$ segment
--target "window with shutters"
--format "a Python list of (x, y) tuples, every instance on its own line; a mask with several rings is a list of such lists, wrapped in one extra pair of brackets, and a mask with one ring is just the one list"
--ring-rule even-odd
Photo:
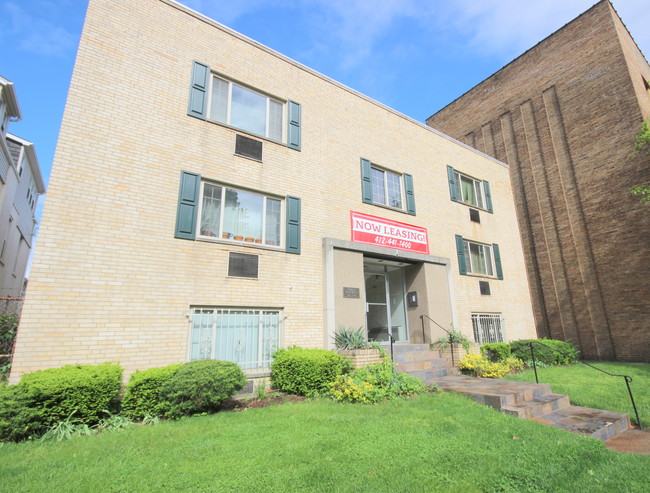
[(204, 120), (209, 120), (233, 127), (284, 144), (297, 151), (301, 151), (301, 105), (294, 101), (274, 97), (252, 87), (230, 80), (222, 75), (218, 75), (212, 72), (209, 66), (198, 61), (193, 61), (188, 110), (188, 115)]
[(492, 246), (463, 240), (464, 251), (465, 255), (467, 271), (468, 274), (477, 274), (490, 276), (494, 276), (494, 267), (493, 263)]
[(448, 166), (448, 178), (449, 182), (451, 199), (454, 201), (466, 204), (470, 206), (492, 212), (492, 203), (489, 184), (487, 181), (474, 178), (459, 172), (450, 166)]
[(415, 215), (415, 205), (413, 185), (413, 181), (411, 175), (394, 172), (376, 165), (368, 160), (361, 158), (362, 186), (363, 202), (383, 206), (408, 212), (410, 214)]
[(198, 218), (198, 237), (218, 238), (235, 242), (244, 242), (276, 247), (281, 247), (282, 219), (282, 208), (283, 200), (279, 198), (211, 182), (202, 181), (200, 207)]

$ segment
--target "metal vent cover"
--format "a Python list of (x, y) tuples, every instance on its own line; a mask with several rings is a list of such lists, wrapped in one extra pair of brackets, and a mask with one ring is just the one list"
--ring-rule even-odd
[(481, 295), (490, 295), (491, 293), (490, 289), (490, 285), (488, 281), (479, 281), (479, 283), (480, 291)]
[(260, 161), (262, 160), (263, 142), (237, 134), (236, 135), (235, 150), (235, 154)]
[(480, 214), (478, 210), (469, 208), (470, 218), (470, 220), (474, 222), (480, 223)]
[(254, 255), (237, 253), (233, 252), (229, 252), (228, 275), (230, 277), (235, 277), (257, 279), (259, 272), (259, 255)]

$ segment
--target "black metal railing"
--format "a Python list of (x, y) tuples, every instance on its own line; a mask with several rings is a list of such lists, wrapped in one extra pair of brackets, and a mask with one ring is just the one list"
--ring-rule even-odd
[[(584, 361), (578, 360), (578, 362), (594, 369), (610, 376), (619, 377), (624, 378), (630, 399), (636, 417), (636, 421), (639, 429), (643, 429), (639, 416), (630, 385), (633, 379), (630, 375), (614, 374), (609, 372)], [(528, 343), (531, 353), (532, 360), (536, 383), (539, 383), (534, 349), (533, 345), (538, 344), (550, 349), (569, 358), (573, 358), (572, 356), (556, 348), (550, 346), (539, 341), (529, 341)]]
[(394, 337), (392, 335), (389, 329), (388, 334), (388, 335), (390, 343), (390, 351), (391, 361), (394, 361), (393, 354), (393, 345), (395, 341)]
[(426, 344), (425, 332), (425, 328), (424, 319), (425, 317), (436, 325), (449, 335), (449, 341), (451, 352), (452, 366), (455, 366), (454, 357), (454, 353), (453, 349), (456, 342), (458, 342), (454, 337), (454, 335), (430, 317), (426, 315), (420, 315), (422, 326), (423, 340)]

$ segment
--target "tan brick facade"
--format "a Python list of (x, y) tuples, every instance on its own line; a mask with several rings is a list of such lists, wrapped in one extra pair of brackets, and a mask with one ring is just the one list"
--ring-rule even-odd
[(650, 239), (650, 214), (629, 191), (632, 186), (650, 182), (650, 156), (629, 156), (642, 121), (650, 115), (650, 98), (647, 87), (650, 76), (650, 68), (608, 0), (603, 0), (427, 120), (428, 124), (509, 164), (530, 281), (538, 335), (573, 340), (587, 358), (650, 361), (650, 268), (648, 246)]
[[(365, 257), (398, 259), (411, 268), (406, 282), (420, 293), (420, 305), (409, 309), (409, 338), (421, 332), (419, 314), (434, 315), (446, 326), (453, 321), (465, 334), (472, 335), (471, 312), (503, 313), (508, 339), (533, 336), (535, 328), (507, 166), (466, 147), (169, 0), (91, 0), (82, 36), (63, 121), (15, 353), (12, 382), (25, 372), (72, 363), (121, 362), (127, 372), (189, 360), (190, 307), (272, 308), (283, 311), (283, 346), (331, 347), (331, 334), (339, 326), (365, 322), (363, 263)], [(179, 191), (180, 171), (199, 173), (203, 179), (279, 197), (292, 196), (301, 198), (301, 250), (299, 256), (280, 249), (220, 239), (188, 240), (174, 237)], [(207, 64), (213, 72), (284, 101), (291, 100), (301, 103), (301, 150), (187, 114), (192, 69), (194, 60)], [(430, 255), (420, 255), (350, 241), (350, 210), (428, 228)], [(416, 215), (362, 202), (360, 158), (414, 178)], [(480, 295), (477, 276), (460, 276), (454, 235), (500, 246), (504, 280), (490, 278), (491, 296)], [(480, 212), (481, 224), (469, 221), (469, 206), (450, 201), (447, 164), (490, 183), (494, 213)], [(229, 251), (259, 255), (258, 279), (227, 277)], [(260, 162), (233, 154), (236, 133), (261, 140), (264, 154)], [(359, 298), (343, 298), (341, 287), (357, 289)], [(427, 338), (439, 335), (427, 326)]]

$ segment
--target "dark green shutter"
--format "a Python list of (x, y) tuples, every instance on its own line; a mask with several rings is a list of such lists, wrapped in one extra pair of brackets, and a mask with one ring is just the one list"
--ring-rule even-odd
[(292, 101), (288, 101), (288, 147), (297, 150), (301, 150), (301, 106), (299, 103)]
[(286, 196), (286, 253), (300, 254), (301, 232), (301, 205), (300, 198), (290, 196)]
[(416, 215), (415, 201), (414, 194), (413, 177), (409, 174), (404, 174), (404, 183), (406, 198), (406, 202), (407, 210), (408, 214), (412, 215)]
[(497, 244), (493, 244), (492, 246), (496, 269), (497, 275), (498, 280), (503, 280), (503, 275), (501, 259), (500, 254), (499, 247)]
[(362, 189), (362, 202), (372, 204), (372, 194), (371, 171), (371, 163), (368, 159), (360, 158), (361, 167)]
[(485, 194), (486, 208), (489, 213), (493, 213), (492, 202), (489, 184), (487, 181), (483, 181)]
[(175, 232), (175, 237), (185, 239), (195, 240), (200, 182), (200, 175), (182, 170), (180, 185), (177, 212)]
[(457, 252), (459, 267), (459, 271), (462, 276), (467, 274), (466, 262), (464, 250), (464, 242), (462, 236), (458, 235), (455, 235), (456, 241)]
[(195, 61), (193, 63), (191, 84), (188, 109), (188, 115), (205, 120), (207, 116), (206, 114), (207, 94), (210, 70), (209, 66), (199, 62)]
[(451, 166), (447, 166), (448, 175), (448, 179), (450, 191), (451, 200), (453, 201), (457, 201), (456, 189), (455, 184), (455, 174), (454, 170)]

